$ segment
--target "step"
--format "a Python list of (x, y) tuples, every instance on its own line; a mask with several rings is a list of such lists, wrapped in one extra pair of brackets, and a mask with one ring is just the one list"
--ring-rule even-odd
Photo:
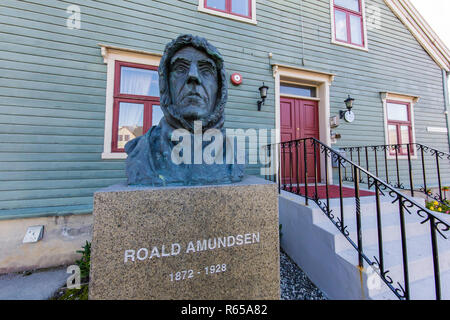
[[(410, 300), (435, 300), (436, 298), (435, 286), (434, 277), (429, 277), (416, 281), (410, 283)], [(450, 300), (450, 271), (445, 271), (440, 273), (441, 282), (441, 296), (442, 300)], [(397, 299), (392, 292), (386, 291), (377, 295), (371, 296), (371, 299), (376, 300), (395, 300)]]
[[(375, 196), (369, 197), (364, 197), (360, 199), (360, 204), (361, 212), (365, 212), (368, 214), (376, 214)], [(317, 204), (313, 200), (309, 200), (308, 206), (313, 210), (314, 221), (325, 220), (328, 218), (322, 214), (324, 213)], [(355, 198), (343, 198), (344, 208), (344, 215), (350, 215), (355, 213)], [(281, 196), (292, 200), (305, 206), (305, 198), (301, 196), (291, 193), (285, 191), (281, 191)], [(385, 197), (381, 196), (380, 199), (380, 203), (382, 211), (390, 210), (390, 208), (394, 207), (399, 205), (392, 205), (393, 198), (389, 197)], [(340, 203), (339, 199), (330, 199), (330, 207), (333, 211), (334, 214), (340, 215)], [(320, 201), (326, 206), (326, 200), (321, 199)]]
[[(435, 290), (434, 277), (430, 277), (425, 279), (411, 283), (410, 292), (411, 299), (416, 300), (435, 300), (436, 295)], [(440, 273), (441, 292), (441, 296), (443, 300), (450, 300), (450, 271), (445, 271)]]
[[(393, 241), (402, 239), (401, 238), (400, 218), (398, 212), (390, 212), (381, 215), (382, 232), (383, 242)], [(364, 246), (378, 244), (378, 230), (377, 217), (374, 215), (365, 216), (364, 214), (361, 218), (362, 241)], [(342, 235), (340, 230), (330, 222), (328, 218), (325, 220), (315, 224), (315, 225), (325, 230), (334, 236), (335, 242), (335, 249), (337, 253), (348, 248), (349, 244), (347, 239)], [(423, 220), (418, 215), (416, 218), (409, 216), (405, 216), (405, 226), (408, 237), (412, 237), (429, 234), (429, 225), (419, 223)], [(354, 215), (351, 219), (344, 220), (345, 225), (351, 239), (356, 243), (357, 241), (357, 226), (356, 218)]]
[[(409, 275), (410, 283), (431, 277), (433, 276), (433, 264), (431, 246), (431, 240), (429, 235), (420, 235), (422, 236), (411, 237), (407, 239), (408, 260)], [(385, 270), (389, 270), (388, 274), (394, 281), (394, 283), (401, 282), (403, 287), (403, 269), (401, 240), (390, 241), (383, 244)], [(450, 271), (450, 241), (438, 236), (438, 241), (440, 268), (441, 272)], [(354, 248), (350, 248), (337, 254), (356, 267), (358, 263), (358, 256), (357, 252)], [(364, 253), (372, 260), (374, 256), (378, 256), (378, 245), (363, 246)], [(387, 286), (383, 286), (380, 290), (374, 290), (373, 293), (375, 296), (386, 290), (389, 290)]]
[[(420, 224), (424, 219), (417, 214), (417, 209), (409, 209), (411, 214), (404, 210), (408, 255), (409, 279), (412, 298), (421, 297), (428, 299), (434, 299), (434, 272), (431, 246), (430, 223)], [(392, 278), (395, 283), (394, 287), (398, 287), (397, 282), (403, 283), (403, 275), (400, 218), (398, 203), (392, 203), (394, 198), (387, 196), (380, 196), (380, 202), (383, 237), (383, 249), (385, 270), (389, 270), (388, 276)], [(348, 264), (345, 269), (354, 270), (358, 263), (358, 253), (314, 201), (310, 201), (308, 206), (312, 211), (312, 220), (315, 226), (323, 230), (334, 239), (333, 243), (337, 259), (344, 259)], [(378, 238), (375, 196), (361, 197), (361, 218), (364, 253), (374, 262), (374, 256), (378, 257)], [(442, 276), (441, 284), (443, 293), (447, 289), (448, 275), (450, 271), (450, 240), (445, 239), (437, 232), (439, 252), (440, 269)], [(357, 244), (355, 205), (355, 198), (343, 199), (344, 204), (345, 224), (352, 240)], [(380, 285), (378, 289), (370, 289), (369, 298), (392, 299), (398, 299), (384, 282), (379, 279)], [(331, 199), (330, 203), (335, 219), (340, 216), (339, 199)], [(303, 197), (283, 191), (282, 196), (301, 204), (305, 202)], [(450, 215), (435, 213), (435, 216), (450, 225)], [(374, 270), (365, 263), (365, 277), (370, 277)], [(422, 292), (412, 292), (419, 290), (422, 283), (428, 283), (429, 288)], [(425, 200), (415, 198), (417, 203), (422, 204)], [(450, 231), (443, 233), (450, 238)]]
[[(367, 197), (361, 198), (360, 203), (360, 211), (362, 215), (367, 216), (374, 216), (377, 214), (376, 207), (376, 199), (373, 195), (373, 197)], [(387, 196), (381, 196), (380, 199), (380, 212), (382, 215), (387, 213), (398, 212), (399, 208), (398, 202), (392, 203), (395, 199), (391, 197)], [(344, 220), (349, 219), (354, 219), (356, 212), (356, 206), (354, 198), (346, 198), (343, 203), (344, 203), (343, 209), (344, 215)], [(313, 221), (316, 222), (325, 221), (329, 218), (327, 216), (319, 213), (323, 211), (312, 201), (310, 201), (310, 205), (313, 209)], [(341, 213), (341, 209), (339, 199), (333, 199), (333, 201), (330, 201), (330, 207), (334, 216), (340, 217)], [(326, 203), (326, 199), (324, 203), (324, 206)], [(418, 200), (415, 197), (414, 200)]]

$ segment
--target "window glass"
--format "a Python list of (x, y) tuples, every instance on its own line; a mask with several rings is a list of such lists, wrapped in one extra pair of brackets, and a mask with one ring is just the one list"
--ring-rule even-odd
[(360, 12), (359, 4), (359, 0), (335, 0), (335, 5), (340, 6), (353, 11)]
[(401, 121), (409, 121), (408, 113), (408, 109), (407, 105), (403, 104), (389, 103), (388, 101), (387, 106), (388, 120)]
[(336, 35), (336, 39), (344, 41), (348, 41), (347, 28), (346, 17), (346, 13), (338, 10), (335, 10), (335, 17)]
[(390, 125), (388, 126), (389, 144), (398, 144), (397, 133), (397, 127), (394, 125)]
[(164, 115), (162, 111), (160, 106), (158, 105), (153, 105), (152, 110), (152, 126), (157, 126)]
[[(401, 139), (401, 143), (404, 144), (409, 144), (410, 142), (409, 130), (409, 126), (401, 126), (400, 129)], [(401, 153), (406, 154), (408, 150), (407, 146), (402, 146)]]
[(354, 44), (361, 45), (363, 44), (362, 35), (362, 30), (361, 17), (359, 16), (350, 15), (350, 20), (351, 38), (351, 42)]
[(153, 70), (135, 68), (131, 67), (124, 67), (124, 65), (121, 69), (120, 93), (125, 94), (141, 95), (148, 96), (152, 96), (159, 97), (159, 80), (157, 71)]
[(224, 0), (207, 0), (206, 5), (208, 7), (221, 10), (226, 10), (226, 1)]
[(402, 144), (406, 144), (410, 143), (409, 130), (409, 126), (401, 126), (401, 136)]
[(297, 86), (286, 84), (282, 84), (280, 87), (280, 93), (283, 94), (295, 95), (299, 96), (310, 97), (316, 97), (316, 89), (315, 87), (301, 86)]
[(247, 0), (232, 0), (231, 7), (231, 11), (234, 13), (246, 16), (249, 16), (249, 1)]
[[(120, 149), (123, 149), (126, 143), (131, 140), (143, 134), (143, 120), (144, 106), (143, 104), (127, 103), (121, 102), (119, 108), (118, 141), (118, 145), (116, 146)], [(123, 139), (119, 140), (122, 135)]]

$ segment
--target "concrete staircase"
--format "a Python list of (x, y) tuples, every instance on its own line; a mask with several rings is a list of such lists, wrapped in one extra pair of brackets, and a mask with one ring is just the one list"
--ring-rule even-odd
[[(280, 223), (292, 224), (295, 220), (292, 214), (303, 216), (303, 221), (295, 227), (291, 225), (283, 225), (283, 229), (289, 234), (282, 240), (282, 244), (288, 254), (292, 253), (298, 259), (296, 261), (321, 289), (332, 298), (339, 299), (398, 299), (366, 262), (363, 273), (358, 272), (358, 253), (317, 205), (311, 200), (308, 207), (304, 206), (304, 198), (283, 191), (280, 197)], [(429, 223), (421, 224), (424, 219), (418, 216), (413, 208), (411, 215), (405, 212), (410, 288), (411, 299), (435, 299), (432, 255), (431, 246), (430, 227)], [(391, 204), (394, 199), (389, 196), (381, 196), (381, 212), (384, 260), (385, 270), (389, 270), (388, 276), (394, 281), (393, 287), (399, 288), (398, 281), (404, 288), (403, 267), (399, 211), (398, 202)], [(363, 241), (363, 251), (372, 261), (374, 256), (378, 258), (378, 237), (375, 196), (361, 198), (361, 217)], [(450, 242), (438, 234), (439, 259), (440, 263), (442, 299), (450, 299)], [(344, 203), (344, 221), (352, 240), (357, 244), (355, 205), (355, 198), (345, 198)], [(307, 243), (308, 239), (303, 239), (303, 251), (308, 251), (307, 246), (318, 246), (317, 240), (328, 244), (312, 250), (309, 257), (297, 251), (301, 248), (295, 248), (295, 244), (289, 242), (295, 241), (296, 236), (293, 231), (297, 233), (305, 232), (311, 242)], [(313, 266), (321, 263), (320, 259), (313, 263), (304, 261), (311, 258), (314, 251), (321, 256), (331, 255), (322, 261), (331, 264), (329, 268), (322, 266)], [(340, 208), (339, 199), (331, 199), (330, 204), (333, 216), (340, 217)], [(317, 272), (319, 269), (330, 274), (325, 282), (324, 276)], [(443, 220), (450, 224), (450, 217), (440, 213)], [(424, 198), (414, 198), (419, 203), (424, 205)], [(450, 231), (443, 233), (450, 238)], [(333, 277), (342, 277), (335, 281)]]

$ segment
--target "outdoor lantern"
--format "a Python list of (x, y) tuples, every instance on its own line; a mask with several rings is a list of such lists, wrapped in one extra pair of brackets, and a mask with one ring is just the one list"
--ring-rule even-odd
[(342, 118), (346, 119), (344, 120), (350, 123), (354, 121), (355, 117), (354, 113), (352, 110), (353, 106), (353, 102), (356, 100), (352, 98), (348, 94), (348, 98), (344, 101), (347, 109), (347, 111), (340, 111), (340, 116), (341, 120)]
[(258, 111), (261, 111), (261, 107), (265, 102), (266, 97), (267, 99), (267, 94), (269, 87), (265, 86), (264, 81), (262, 86), (259, 88), (260, 94), (262, 100), (261, 100), (257, 102), (258, 106)]
[(345, 101), (346, 106), (349, 112), (350, 110), (351, 112), (352, 106), (353, 108), (353, 103), (355, 99), (351, 98), (349, 94), (348, 97)]

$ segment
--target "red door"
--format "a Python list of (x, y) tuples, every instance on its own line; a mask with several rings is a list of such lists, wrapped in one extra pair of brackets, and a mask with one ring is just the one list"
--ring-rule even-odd
[[(317, 101), (281, 97), (280, 101), (281, 115), (281, 142), (289, 141), (312, 137), (319, 140), (319, 126), (318, 105)], [(305, 179), (304, 168), (304, 142), (302, 141), (297, 147), (292, 143), (290, 148), (286, 147), (282, 153), (281, 165), (282, 173), (282, 184), (297, 184), (297, 180), (299, 179), (298, 183), (304, 183)], [(314, 182), (314, 148), (308, 139), (306, 143), (308, 182)], [(320, 181), (320, 167), (319, 148), (316, 146), (317, 176), (318, 181)]]

